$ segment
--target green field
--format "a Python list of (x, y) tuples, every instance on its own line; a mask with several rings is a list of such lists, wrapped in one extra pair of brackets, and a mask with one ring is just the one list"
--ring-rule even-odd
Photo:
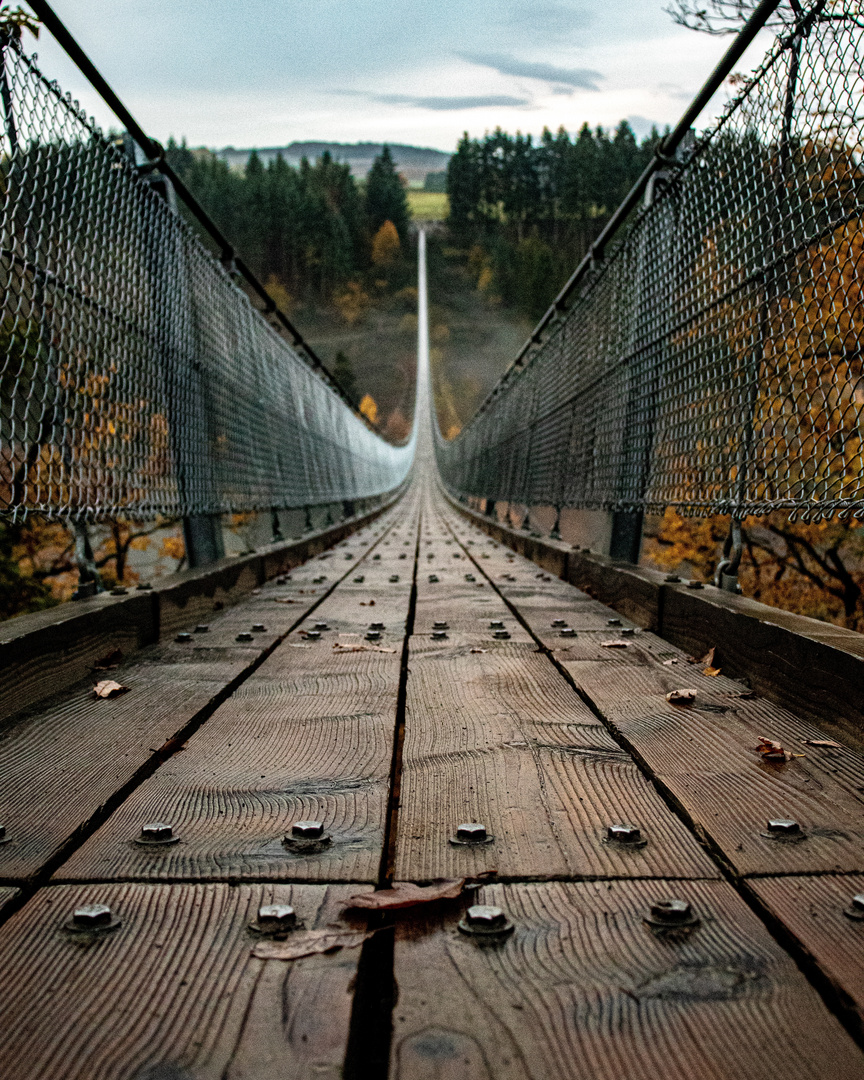
[(443, 193), (428, 192), (416, 190), (408, 190), (406, 193), (409, 206), (413, 219), (420, 222), (427, 221), (442, 221), (447, 217), (449, 206), (448, 196)]

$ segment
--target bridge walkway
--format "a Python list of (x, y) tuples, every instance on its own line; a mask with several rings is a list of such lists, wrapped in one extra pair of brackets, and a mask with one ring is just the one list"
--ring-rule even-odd
[[(864, 1077), (857, 1019), (864, 1004), (863, 923), (844, 915), (864, 876), (864, 760), (815, 728), (703, 665), (485, 536), (448, 504), (426, 470), (397, 505), (375, 523), (197, 629), (198, 611), (180, 636), (104, 673), (129, 689), (118, 697), (96, 700), (89, 685), (33, 709), (2, 732), (0, 800), (10, 842), (0, 846), (5, 921), (0, 931), (0, 998), (4, 1003), (3, 1078), (198, 1080), (336, 1076), (414, 1078), (757, 1078)], [(347, 902), (405, 881), (424, 886), (441, 879), (467, 882), (460, 896), (392, 912), (356, 910)], [(345, 948), (295, 959), (267, 958), (308, 930), (333, 927), (356, 933)], [(502, 937), (474, 938), (456, 927), (476, 902), (501, 906), (515, 929)], [(262, 904), (291, 904), (301, 925), (280, 943), (250, 930)], [(690, 903), (695, 924), (658, 930), (644, 920), (653, 903), (666, 897)], [(108, 933), (66, 929), (76, 907), (107, 903), (121, 925)], [(304, 852), (282, 842), (296, 820), (321, 820), (332, 842)], [(159, 847), (137, 845), (142, 824), (169, 822), (179, 842)], [(450, 842), (460, 822), (483, 823), (492, 841), (469, 846)], [(608, 842), (608, 827), (637, 825), (645, 846)], [(755, 749), (764, 736), (797, 756), (764, 761)], [(796, 819), (801, 834), (772, 834), (767, 821)], [(692, 705), (669, 704), (669, 691), (693, 688)]]

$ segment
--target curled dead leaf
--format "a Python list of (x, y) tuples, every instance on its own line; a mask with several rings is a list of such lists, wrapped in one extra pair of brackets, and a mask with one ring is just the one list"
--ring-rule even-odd
[(118, 683), (112, 680), (104, 680), (97, 683), (93, 689), (96, 697), (106, 699), (116, 697), (129, 691), (129, 688)]
[(702, 674), (707, 676), (715, 677), (721, 675), (721, 669), (709, 666), (703, 669)]
[(366, 931), (331, 929), (321, 929), (292, 933), (285, 941), (260, 941), (252, 950), (252, 955), (257, 958), (289, 961), (312, 955), (329, 952), (342, 948), (357, 948), (377, 931)]
[(714, 660), (716, 649), (716, 647), (711, 647), (705, 655), (698, 662), (709, 668), (714, 667)]
[(333, 646), (333, 650), (339, 653), (371, 651), (381, 653), (396, 653), (397, 649), (380, 646), (357, 644), (352, 643), (344, 644), (337, 642)]
[(470, 653), (477, 654), (485, 653), (489, 650), (482, 648), (478, 647), (474, 647), (470, 649)]
[(793, 757), (792, 753), (784, 749), (779, 742), (762, 737), (758, 737), (759, 745), (755, 748), (764, 760), (779, 761), (789, 761)]
[(829, 748), (844, 749), (843, 745), (831, 740), (805, 739), (804, 744), (813, 746)]
[(345, 903), (345, 908), (360, 908), (370, 910), (393, 910), (411, 907), (447, 899), (457, 899), (461, 894), (466, 881), (462, 879), (439, 881), (427, 886), (419, 886), (410, 882), (394, 883), (393, 888), (360, 894), (349, 898)]
[(94, 665), (94, 671), (100, 671), (111, 670), (119, 666), (122, 663), (123, 657), (122, 649), (116, 648), (96, 661)]
[(697, 695), (697, 690), (690, 688), (674, 689), (666, 694), (666, 701), (678, 705), (687, 705), (692, 703), (695, 699)]
[(375, 601), (376, 600), (372, 599), (367, 602), (360, 602), (360, 606), (375, 606)]

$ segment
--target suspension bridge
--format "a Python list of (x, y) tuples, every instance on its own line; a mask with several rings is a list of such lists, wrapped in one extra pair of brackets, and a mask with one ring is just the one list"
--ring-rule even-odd
[[(441, 438), (430, 391), (425, 234), (419, 233), (417, 375), (413, 434), (404, 446), (391, 446), (358, 415), (199, 206), (197, 223), (219, 241), (216, 254), (177, 211), (169, 166), (116, 98), (112, 100), (139, 149), (105, 137), (8, 33), (0, 67), (4, 128), (0, 269), (3, 291), (0, 504), (12, 521), (37, 513), (73, 524), (79, 540), (80, 600), (3, 624), (0, 747), (0, 1078), (31, 1080), (279, 1080), (325, 1077), (461, 1080), (864, 1079), (864, 751), (860, 635), (746, 600), (735, 591), (742, 516), (780, 509), (813, 519), (864, 514), (860, 450), (862, 24), (853, 5), (808, 3), (712, 128), (691, 139), (691, 124), (777, 4), (764, 2), (480, 411), (455, 441)], [(109, 515), (182, 515), (192, 568), (145, 589), (98, 592), (86, 526)], [(733, 516), (716, 586), (685, 582), (636, 566), (642, 514), (663, 507)], [(328, 506), (328, 520), (242, 559), (222, 559), (216, 523), (226, 511), (269, 513)], [(575, 549), (557, 534), (564, 509), (605, 515), (609, 554)], [(32, 5), (109, 100), (112, 93), (46, 4)], [(548, 512), (547, 533), (520, 518), (537, 506)]]

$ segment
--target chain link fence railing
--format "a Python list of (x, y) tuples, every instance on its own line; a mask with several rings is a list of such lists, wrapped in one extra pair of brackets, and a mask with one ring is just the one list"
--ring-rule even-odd
[(0, 515), (20, 520), (33, 510), (60, 519), (91, 520), (118, 515), (139, 519), (293, 507), (373, 497), (398, 487), (410, 468), (414, 443), (395, 448), (377, 436), (267, 323), (238, 284), (117, 145), (41, 72), (13, 38), (0, 48), (0, 93), (3, 125), (0, 170)]
[(454, 493), (530, 505), (656, 512), (670, 506), (695, 514), (764, 514), (778, 508), (806, 518), (864, 516), (864, 165), (862, 161), (864, 22), (859, 3), (807, 4), (797, 29), (778, 41), (757, 72), (743, 83), (717, 123), (653, 176), (646, 189), (645, 202), (625, 233), (587, 273), (580, 286), (453, 442), (437, 438), (438, 463), (445, 482)]

